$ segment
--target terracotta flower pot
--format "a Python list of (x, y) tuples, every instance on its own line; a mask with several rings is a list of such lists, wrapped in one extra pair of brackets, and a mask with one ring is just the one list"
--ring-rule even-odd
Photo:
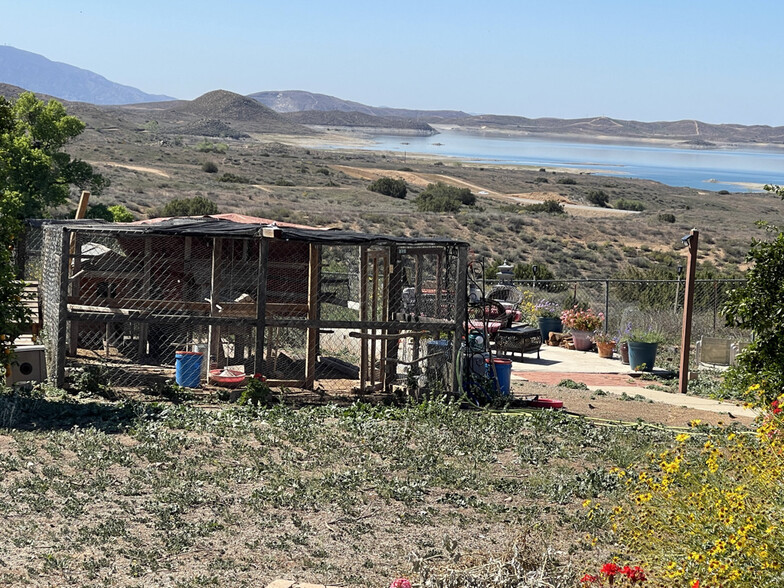
[(597, 342), (596, 344), (599, 357), (604, 358), (612, 358), (615, 346), (615, 342), (612, 341), (608, 342)]

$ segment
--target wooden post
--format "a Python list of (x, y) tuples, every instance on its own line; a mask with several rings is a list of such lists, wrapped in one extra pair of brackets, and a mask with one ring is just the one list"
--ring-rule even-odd
[[(150, 237), (145, 237), (144, 242), (143, 273), (143, 280), (142, 289), (145, 298), (149, 298), (151, 291), (151, 276), (152, 268), (150, 268), (152, 256), (152, 242)], [(148, 323), (142, 323), (139, 328), (138, 355), (140, 360), (147, 355), (147, 344), (149, 329)]]
[[(379, 259), (378, 252), (374, 252), (372, 259), (372, 264), (373, 268), (372, 279), (373, 279), (371, 300), (371, 321), (378, 321), (378, 302), (379, 290), (378, 286), (379, 278)], [(370, 382), (371, 390), (375, 390), (376, 378), (376, 371), (375, 367), (378, 348), (376, 338), (370, 339), (370, 357), (369, 361), (370, 377)], [(374, 335), (377, 334), (376, 328), (372, 330)]]
[[(216, 237), (213, 240), (213, 247), (211, 265), (210, 311), (210, 318), (218, 315), (218, 298), (220, 289), (221, 269), (222, 238)], [(220, 355), (220, 326), (211, 324), (208, 328), (207, 371), (207, 381), (209, 384), (209, 374), (211, 367), (213, 356), (218, 362)]]
[[(320, 277), (320, 246), (310, 244), (309, 249), (308, 305), (308, 320), (318, 320), (318, 297)], [(305, 380), (305, 388), (309, 389), (313, 388), (315, 378), (316, 360), (318, 349), (318, 343), (319, 329), (315, 327), (308, 327), (307, 332), (306, 367)]]
[[(72, 268), (71, 278), (68, 290), (72, 296), (80, 296), (81, 284), (81, 279), (77, 276), (81, 268), (81, 239), (78, 231), (73, 231), (70, 236), (69, 255), (69, 262), (67, 265)], [(68, 355), (73, 357), (77, 355), (78, 345), (79, 323), (74, 320), (69, 323)]]
[(48, 371), (47, 375), (49, 379), (54, 381), (56, 386), (63, 387), (65, 380), (65, 372), (67, 320), (67, 300), (68, 296), (70, 259), (69, 254), (70, 249), (68, 245), (70, 238), (68, 230), (63, 230), (61, 234), (60, 247), (59, 251), (60, 255), (59, 298), (57, 308), (57, 329), (53, 335), (56, 341), (53, 352), (51, 366), (47, 366)]
[[(367, 309), (368, 301), (368, 253), (366, 245), (360, 245), (360, 298), (359, 302), (360, 308), (360, 322), (367, 321), (368, 317)], [(360, 374), (359, 388), (360, 392), (364, 392), (367, 379), (368, 349), (368, 340), (363, 338), (360, 343)], [(367, 334), (367, 329), (362, 328), (360, 333)]]
[(268, 375), (265, 369), (263, 357), (264, 357), (266, 317), (268, 267), (269, 247), (269, 240), (263, 236), (259, 241), (259, 255), (257, 275), (256, 321), (255, 364), (255, 372)]
[[(391, 244), (389, 251), (389, 262), (387, 282), (386, 309), (384, 320), (391, 321), (396, 320), (397, 313), (402, 312), (403, 267), (400, 261), (398, 247)], [(385, 388), (388, 392), (395, 379), (397, 371), (397, 364), (394, 360), (385, 364)], [(396, 337), (388, 340), (384, 356), (397, 360), (399, 352), (399, 341)], [(390, 328), (386, 332), (391, 335), (399, 333), (399, 328)]]
[[(390, 286), (389, 288), (390, 274), (389, 251), (385, 249), (383, 260), (383, 271), (381, 275), (382, 280), (381, 320), (388, 320)], [(385, 390), (391, 385), (391, 381), (387, 380), (386, 360), (389, 346), (389, 338), (383, 338), (380, 342), (380, 350), (379, 379), (382, 384), (382, 389)], [(385, 329), (385, 334), (389, 334), (389, 331)]]
[[(88, 206), (90, 195), (90, 191), (82, 191), (75, 215), (76, 220), (85, 218), (86, 212)], [(70, 254), (72, 257), (75, 253), (76, 245), (76, 238), (77, 234), (75, 233), (71, 233), (70, 250)]]
[(692, 322), (694, 291), (699, 230), (692, 229), (689, 236), (683, 239), (687, 242), (689, 248), (688, 253), (688, 262), (686, 270), (684, 297), (683, 324), (681, 344), (680, 370), (679, 373), (679, 391), (684, 394), (687, 393), (689, 370), (689, 357)]
[(458, 389), (458, 375), (461, 368), (459, 361), (459, 351), (462, 344), (465, 330), (468, 280), (468, 248), (461, 245), (458, 251), (456, 283), (455, 284), (455, 309), (454, 313), (455, 325), (452, 348), (452, 389), (454, 393), (459, 395), (463, 392)]

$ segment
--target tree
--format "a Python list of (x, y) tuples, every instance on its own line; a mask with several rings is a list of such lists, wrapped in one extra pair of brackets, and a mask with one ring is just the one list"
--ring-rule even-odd
[(155, 216), (163, 217), (184, 216), (198, 216), (218, 214), (219, 210), (216, 204), (206, 198), (201, 196), (191, 198), (175, 199), (166, 204)]
[(368, 190), (396, 198), (404, 199), (407, 194), (407, 186), (404, 180), (400, 179), (395, 179), (388, 177), (382, 177), (373, 181), (367, 188)]
[(94, 172), (90, 165), (69, 155), (62, 150), (68, 142), (78, 136), (84, 129), (84, 124), (78, 118), (67, 115), (63, 106), (55, 100), (44, 103), (28, 92), (23, 94), (13, 103), (0, 95), (0, 360), (11, 355), (11, 346), (27, 316), (22, 300), (23, 285), (17, 280), (18, 268), (14, 269), (13, 251), (24, 241), (24, 219), (42, 217), (47, 209), (67, 202), (72, 186), (98, 194), (109, 182)]
[[(739, 356), (737, 365), (730, 368), (725, 377), (724, 386), (730, 390), (749, 390), (751, 402), (766, 408), (784, 392), (784, 233), (780, 228), (759, 223), (768, 228), (775, 236), (770, 240), (753, 240), (746, 259), (751, 265), (746, 275), (746, 284), (730, 292), (729, 299), (722, 309), (728, 324), (753, 331), (754, 339)], [(766, 186), (768, 190), (776, 193), (784, 199), (784, 187)]]
[(462, 204), (470, 206), (475, 205), (476, 197), (468, 188), (460, 188), (446, 184), (442, 182), (438, 182), (434, 184), (429, 184), (424, 191), (420, 193), (416, 200), (417, 207), (419, 211), (428, 212), (457, 212)]

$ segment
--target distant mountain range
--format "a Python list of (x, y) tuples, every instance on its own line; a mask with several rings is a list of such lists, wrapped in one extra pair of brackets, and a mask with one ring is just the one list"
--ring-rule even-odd
[(101, 105), (113, 105), (174, 100), (169, 96), (148, 94), (134, 87), (118, 84), (90, 71), (62, 63), (52, 61), (40, 55), (7, 46), (0, 46), (0, 82), (17, 86), (34, 92), (47, 94), (64, 100), (84, 102)]
[(267, 91), (254, 93), (249, 96), (278, 112), (285, 113), (307, 111), (324, 111), (357, 112), (378, 117), (393, 118), (401, 118), (434, 122), (447, 119), (452, 120), (470, 116), (466, 112), (449, 110), (415, 110), (385, 107), (375, 107), (322, 94), (298, 90), (290, 91)]
[(220, 137), (242, 138), (254, 133), (304, 134), (326, 128), (344, 128), (406, 134), (435, 134), (432, 124), (447, 125), (467, 132), (515, 137), (535, 135), (560, 135), (615, 139), (656, 139), (680, 142), (694, 148), (711, 148), (717, 143), (769, 143), (784, 144), (784, 128), (761, 125), (711, 124), (693, 120), (650, 122), (631, 121), (601, 117), (578, 119), (536, 118), (495, 115), (474, 115), (452, 110), (418, 110), (371, 106), (326, 95), (299, 90), (258, 92), (245, 96), (222, 90), (210, 92), (192, 101), (176, 100), (167, 96), (147, 94), (135, 88), (114, 83), (92, 72), (52, 61), (36, 54), (6, 46), (0, 46), (0, 95), (15, 97), (22, 88), (66, 101), (86, 104), (71, 104), (71, 112), (92, 121), (99, 127), (112, 127), (117, 120), (122, 127), (143, 126), (152, 120), (158, 122), (163, 132)]

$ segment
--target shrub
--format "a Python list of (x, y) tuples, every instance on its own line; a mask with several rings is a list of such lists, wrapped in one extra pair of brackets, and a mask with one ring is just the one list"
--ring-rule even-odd
[(730, 368), (726, 374), (725, 387), (754, 390), (756, 397), (748, 398), (754, 405), (767, 405), (784, 392), (784, 298), (780, 295), (784, 276), (784, 232), (780, 231), (772, 241), (753, 241), (746, 259), (752, 264), (746, 275), (746, 283), (729, 293), (729, 300), (722, 309), (728, 324), (753, 331), (754, 339), (739, 356), (737, 365)]
[(561, 204), (555, 200), (549, 199), (541, 203), (537, 203), (523, 206), (523, 210), (527, 212), (540, 212), (552, 214), (565, 214), (565, 210), (562, 204)]
[(605, 191), (601, 190), (590, 190), (587, 195), (587, 199), (590, 203), (600, 207), (606, 207), (609, 201), (609, 197)]
[(253, 182), (248, 178), (231, 173), (226, 172), (218, 178), (219, 182), (232, 183), (245, 184), (249, 184)]
[(111, 213), (113, 217), (113, 222), (133, 222), (135, 219), (134, 215), (124, 206), (119, 204), (108, 207), (108, 209)]
[(671, 213), (663, 213), (658, 215), (658, 217), (659, 221), (669, 223), (673, 223), (677, 220), (676, 219), (675, 215)]
[(228, 149), (228, 145), (224, 143), (214, 143), (210, 141), (204, 140), (199, 143), (195, 147), (197, 151), (207, 153), (211, 152), (216, 153), (222, 154), (226, 153)]
[(556, 182), (557, 184), (570, 185), (576, 185), (577, 181), (575, 179), (571, 178), (559, 178)]
[(175, 199), (166, 204), (155, 216), (169, 217), (176, 216), (197, 216), (218, 214), (219, 212), (217, 205), (204, 197), (198, 196), (193, 198)]
[(297, 185), (292, 181), (287, 179), (281, 178), (274, 182), (274, 185), (284, 187), (291, 187)]
[(694, 432), (677, 434), (675, 447), (652, 456), (648, 466), (616, 472), (629, 488), (627, 500), (613, 509), (612, 522), (627, 550), (648, 563), (652, 575), (661, 580), (655, 585), (684, 586), (775, 586), (781, 583), (781, 563), (784, 532), (780, 523), (784, 515), (780, 484), (784, 471), (781, 453), (784, 446), (783, 421), (776, 405), (767, 413), (755, 435), (746, 435), (729, 430), (712, 430), (693, 422)]
[(211, 161), (207, 161), (202, 164), (201, 168), (203, 172), (210, 173), (216, 173), (218, 172), (218, 168), (217, 164)]
[(534, 179), (534, 183), (549, 183), (549, 182), (548, 178), (542, 177), (538, 177)]
[(645, 205), (638, 201), (622, 199), (618, 199), (614, 204), (615, 209), (623, 210), (636, 211), (640, 212), (645, 210)]
[(419, 211), (428, 212), (455, 212), (459, 210), (461, 205), (474, 205), (476, 201), (475, 195), (468, 188), (460, 188), (446, 184), (442, 182), (438, 182), (434, 184), (429, 184), (425, 190), (417, 197), (416, 203)]
[(406, 197), (407, 193), (407, 186), (404, 180), (386, 177), (382, 177), (373, 181), (367, 188), (368, 190), (388, 196), (401, 199)]

